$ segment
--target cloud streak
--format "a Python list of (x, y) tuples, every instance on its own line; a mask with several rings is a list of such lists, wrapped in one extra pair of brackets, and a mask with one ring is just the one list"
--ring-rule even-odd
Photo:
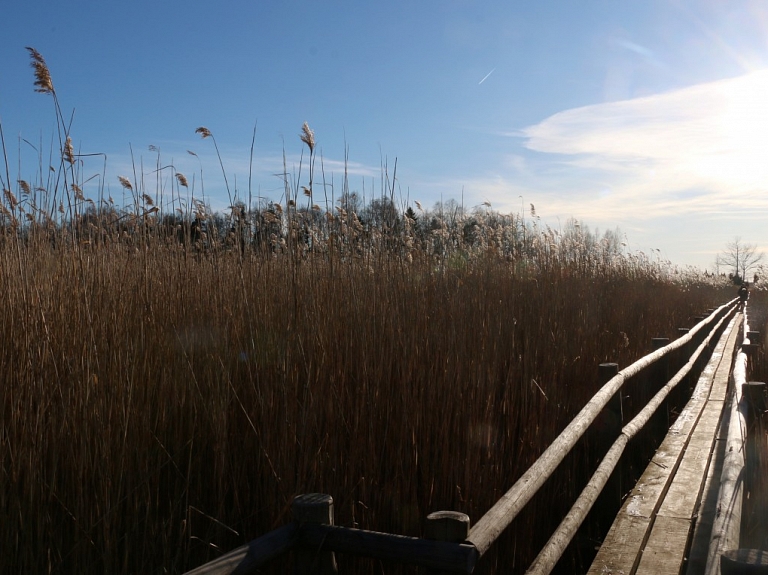
[(493, 68), (487, 75), (482, 78), (478, 84), (479, 85), (483, 84), (488, 78), (492, 75), (496, 68)]

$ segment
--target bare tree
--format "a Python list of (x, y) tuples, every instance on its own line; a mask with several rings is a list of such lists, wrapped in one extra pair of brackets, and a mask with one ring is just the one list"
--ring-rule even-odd
[(763, 252), (758, 252), (755, 244), (745, 244), (738, 235), (731, 241), (727, 243), (725, 252), (717, 255), (716, 260), (716, 265), (729, 267), (733, 269), (733, 277), (734, 283), (740, 284), (746, 278), (749, 271), (757, 266), (763, 260)]

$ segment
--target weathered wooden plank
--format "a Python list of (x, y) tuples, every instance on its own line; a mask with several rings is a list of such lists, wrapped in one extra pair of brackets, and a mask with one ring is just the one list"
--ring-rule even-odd
[(691, 521), (686, 519), (658, 516), (655, 521), (650, 537), (643, 551), (636, 575), (679, 575), (683, 565), (685, 551), (691, 527)]
[(697, 517), (687, 563), (686, 575), (701, 575), (704, 571), (706, 565), (712, 528), (717, 508), (717, 501), (720, 479), (726, 446), (724, 429), (727, 429), (729, 416), (728, 412), (723, 412), (723, 402), (719, 400), (709, 402), (708, 406), (714, 410), (719, 409), (722, 415), (718, 427), (714, 446), (714, 450), (707, 473), (701, 500), (697, 513)]
[(692, 518), (698, 506), (712, 447), (712, 441), (707, 443), (701, 442), (696, 444), (692, 441), (687, 447), (680, 465), (659, 509), (658, 515), (672, 517), (690, 519)]
[(644, 542), (645, 536), (651, 521), (649, 517), (631, 515), (622, 511), (614, 522), (603, 544), (599, 550), (589, 570), (589, 575), (626, 575), (632, 573), (637, 562)]
[(681, 462), (670, 487), (659, 510), (659, 515), (690, 519), (694, 517), (700, 502), (701, 496), (716, 438), (716, 433), (722, 410), (721, 402), (708, 402), (704, 409), (694, 430)]

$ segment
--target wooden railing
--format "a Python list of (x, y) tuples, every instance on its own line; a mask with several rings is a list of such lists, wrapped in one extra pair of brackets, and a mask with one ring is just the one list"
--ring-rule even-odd
[(336, 573), (335, 553), (349, 554), (421, 566), (430, 569), (430, 573), (472, 573), (477, 563), (553, 473), (595, 420), (610, 403), (619, 400), (622, 387), (627, 381), (650, 367), (666, 361), (674, 351), (681, 349), (687, 353), (688, 360), (661, 388), (630, 422), (617, 432), (617, 438), (571, 509), (529, 569), (528, 573), (549, 573), (562, 555), (616, 467), (628, 442), (649, 420), (672, 390), (691, 373), (728, 320), (738, 310), (738, 300), (734, 299), (714, 310), (689, 330), (681, 330), (681, 337), (665, 345), (666, 340), (654, 340), (655, 351), (620, 371), (614, 363), (601, 365), (601, 374), (604, 384), (538, 459), (471, 529), (466, 514), (450, 511), (435, 512), (427, 518), (424, 538), (419, 538), (334, 526), (332, 496), (323, 494), (309, 494), (297, 496), (292, 507), (294, 521), (192, 571), (186, 575), (214, 575), (254, 573), (278, 556), (288, 551), (295, 552), (294, 562), (297, 573)]
[(713, 524), (705, 571), (705, 575), (720, 575), (722, 562), (740, 565), (733, 572), (768, 572), (768, 557), (757, 558), (739, 553), (741, 516), (746, 460), (746, 444), (750, 419), (755, 417), (755, 410), (761, 413), (765, 410), (764, 394), (765, 382), (747, 382), (748, 359), (758, 348), (759, 332), (750, 330), (747, 313), (746, 304), (743, 312), (742, 343), (733, 363), (731, 392), (729, 404), (725, 407), (724, 422), (727, 430), (723, 464), (717, 501), (717, 512)]

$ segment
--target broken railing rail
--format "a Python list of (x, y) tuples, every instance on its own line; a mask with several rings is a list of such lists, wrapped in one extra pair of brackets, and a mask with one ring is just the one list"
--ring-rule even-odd
[[(331, 495), (311, 494), (297, 496), (292, 507), (294, 521), (191, 571), (186, 575), (245, 575), (256, 571), (283, 553), (290, 551), (295, 553), (295, 570), (299, 573), (336, 573), (335, 552), (422, 566), (436, 572), (471, 573), (477, 563), (553, 473), (607, 405), (616, 398), (625, 382), (684, 346), (699, 345), (690, 354), (687, 362), (621, 432), (569, 513), (529, 569), (529, 573), (549, 573), (557, 562), (603, 488), (629, 440), (648, 420), (672, 389), (689, 373), (726, 320), (737, 310), (737, 298), (716, 309), (689, 330), (681, 330), (682, 335), (675, 341), (661, 347), (620, 371), (616, 372), (616, 364), (604, 364), (601, 368), (605, 383), (538, 459), (471, 529), (466, 514), (450, 511), (433, 512), (427, 519), (425, 539), (342, 527), (333, 525), (333, 501)], [(614, 375), (608, 377), (603, 369), (612, 365)], [(668, 340), (654, 340), (655, 347)]]

